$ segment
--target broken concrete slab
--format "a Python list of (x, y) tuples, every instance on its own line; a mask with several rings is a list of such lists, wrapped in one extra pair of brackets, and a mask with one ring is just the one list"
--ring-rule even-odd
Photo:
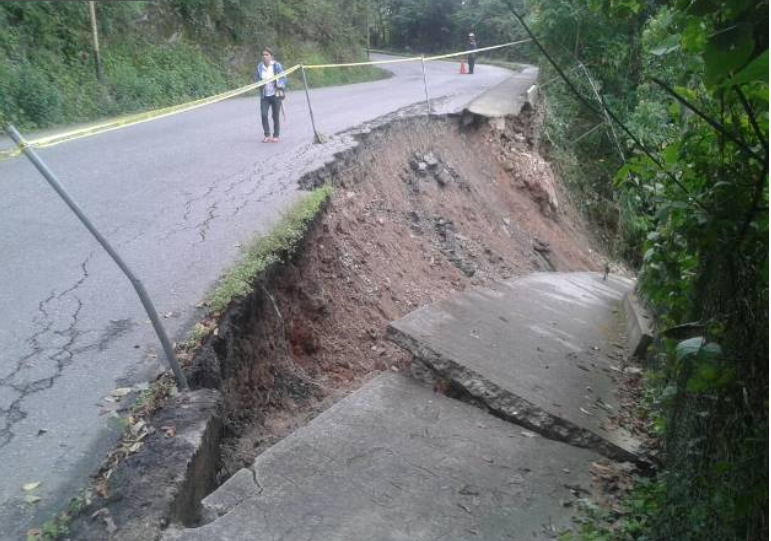
[(224, 539), (342, 540), (517, 539), (551, 539), (570, 526), (571, 501), (590, 486), (589, 464), (599, 458), (596, 453), (547, 440), (463, 403), (435, 393), (401, 374), (390, 373), (381, 375), (257, 458), (252, 468), (241, 470), (202, 503), (215, 520), (197, 529), (167, 530), (165, 541)]
[(519, 115), (524, 104), (528, 102), (529, 93), (525, 90), (531, 85), (523, 86), (523, 82), (531, 81), (538, 76), (538, 67), (529, 66), (516, 73), (509, 78), (489, 90), (474, 100), (467, 106), (467, 110), (473, 114), (489, 118), (498, 118)]
[(599, 273), (541, 273), (500, 283), (488, 288), (475, 288), (418, 310), (391, 324), (388, 330), (388, 337), (407, 349), (434, 372), (462, 389), (498, 415), (554, 439), (596, 450), (611, 458), (619, 460), (637, 460), (639, 442), (612, 421), (619, 406), (614, 390), (624, 359), (621, 299), (634, 283), (613, 274), (605, 282)]
[(184, 523), (193, 523), (200, 513), (201, 499), (215, 487), (223, 426), (220, 411), (222, 396), (217, 390), (200, 389), (179, 394), (147, 420), (153, 430), (144, 440), (141, 448), (114, 466), (103, 489), (94, 491), (91, 502), (70, 524), (68, 538), (85, 541), (110, 539), (117, 540), (157, 539), (169, 520)]
[(644, 308), (637, 297), (633, 292), (628, 292), (624, 297), (623, 304), (626, 322), (627, 344), (627, 349), (630, 355), (639, 358), (643, 358), (653, 340), (652, 329), (652, 317)]

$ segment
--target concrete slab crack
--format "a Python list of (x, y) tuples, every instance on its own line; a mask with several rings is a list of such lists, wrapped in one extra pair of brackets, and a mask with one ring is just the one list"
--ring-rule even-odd
[(477, 373), (450, 359), (393, 326), (389, 326), (387, 333), (388, 338), (408, 351), (429, 370), (458, 385), (472, 398), (479, 402), (494, 415), (539, 433), (548, 438), (596, 451), (615, 460), (637, 462), (641, 457), (634, 453), (585, 428), (580, 427), (570, 421), (551, 414), (527, 400), (500, 387)]

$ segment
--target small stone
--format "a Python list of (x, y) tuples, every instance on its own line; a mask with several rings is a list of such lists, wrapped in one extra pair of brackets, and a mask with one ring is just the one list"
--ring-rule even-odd
[(434, 176), (438, 184), (443, 187), (451, 183), (453, 179), (449, 172), (445, 169), (441, 169), (436, 172)]

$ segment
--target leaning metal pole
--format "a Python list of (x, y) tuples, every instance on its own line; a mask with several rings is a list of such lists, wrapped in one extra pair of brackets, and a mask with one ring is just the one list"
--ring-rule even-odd
[(175, 355), (170, 341), (160, 321), (156, 310), (143, 285), (109, 243), (86, 216), (54, 174), (10, 123), (5, 126), (6, 132), (46, 180), (111, 257), (130, 281), (142, 303), (161, 343), (169, 364), (174, 374), (180, 391), (189, 389), (186, 379)]
[(316, 127), (315, 120), (312, 108), (310, 99), (305, 67), (302, 64), (300, 67), (303, 81), (306, 98), (309, 110), (312, 127), (314, 134), (314, 143), (321, 143), (323, 142), (318, 132)]
[(431, 111), (429, 93), (427, 84), (426, 71), (425, 59), (423, 55), (421, 55), (422, 72), (424, 85), (425, 96), (427, 108), (427, 115), (430, 119)]

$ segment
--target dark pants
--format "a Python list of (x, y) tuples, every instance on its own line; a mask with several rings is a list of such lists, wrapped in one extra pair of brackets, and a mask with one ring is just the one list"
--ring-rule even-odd
[(275, 96), (261, 97), (261, 116), (263, 129), (265, 137), (270, 137), (270, 127), (268, 117), (268, 113), (269, 109), (272, 109), (272, 116), (274, 129), (273, 132), (273, 137), (279, 137), (280, 129), (279, 110), (281, 106), (281, 101)]
[(474, 72), (475, 58), (475, 54), (468, 55), (469, 74), (473, 74)]

